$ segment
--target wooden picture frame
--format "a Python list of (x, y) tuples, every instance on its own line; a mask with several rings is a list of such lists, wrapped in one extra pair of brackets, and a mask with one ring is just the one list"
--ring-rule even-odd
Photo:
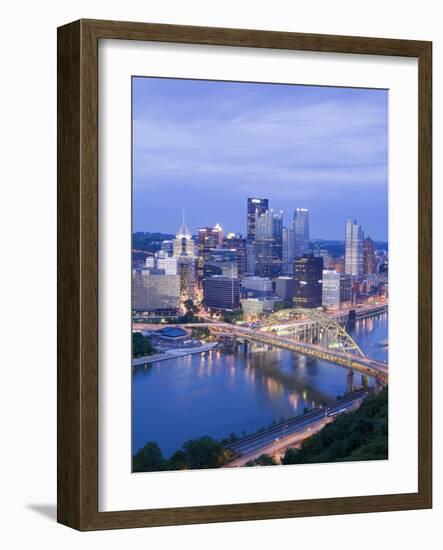
[[(431, 321), (432, 246), (431, 223), (432, 116), (431, 97), (432, 43), (423, 41), (321, 35), (94, 20), (80, 20), (58, 28), (58, 522), (80, 530), (92, 530), (294, 517), (428, 508), (432, 507), (432, 384), (431, 361), (432, 352)], [(100, 39), (132, 40), (342, 53), (413, 57), (418, 59), (419, 113), (418, 127), (419, 237), (419, 338), (418, 415), (419, 423), (418, 492), (414, 493), (207, 506), (110, 512), (98, 511), (98, 168), (98, 43)]]

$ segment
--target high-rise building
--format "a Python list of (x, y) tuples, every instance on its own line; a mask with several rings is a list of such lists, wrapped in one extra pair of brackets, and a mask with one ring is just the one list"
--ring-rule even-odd
[(168, 256), (172, 256), (173, 254), (173, 240), (163, 240), (161, 244), (161, 251), (165, 252)]
[(212, 250), (204, 264), (204, 278), (222, 275), (220, 276), (231, 278), (238, 278), (238, 266), (236, 250), (232, 249), (217, 248)]
[(273, 293), (273, 283), (271, 279), (262, 277), (254, 276), (246, 277), (242, 280), (242, 294), (245, 298), (252, 297), (256, 298), (261, 297), (271, 296)]
[(161, 250), (154, 255), (156, 256), (148, 256), (145, 262), (145, 266), (148, 271), (153, 274), (159, 271), (164, 271), (164, 274), (169, 275), (177, 275), (177, 258), (169, 257), (167, 252)]
[(377, 260), (375, 250), (375, 246), (373, 241), (370, 237), (366, 237), (363, 241), (363, 268), (364, 274), (375, 274), (377, 270)]
[(361, 227), (356, 220), (347, 219), (346, 223), (345, 240), (345, 273), (353, 276), (360, 277), (363, 273), (363, 232)]
[(260, 215), (268, 210), (268, 199), (260, 198), (247, 198), (247, 240), (253, 242), (255, 241), (256, 228), (256, 211)]
[(295, 234), (295, 252), (296, 256), (300, 256), (309, 253), (309, 210), (305, 208), (298, 208), (294, 211), (293, 220), (293, 226)]
[(295, 257), (295, 231), (291, 228), (283, 227), (282, 232), (282, 273), (286, 275), (293, 275), (293, 264)]
[(332, 270), (324, 269), (322, 273), (322, 305), (328, 309), (339, 309), (340, 305), (340, 274)]
[(280, 276), (274, 280), (275, 290), (275, 295), (283, 299), (283, 300), (292, 301), (295, 295), (295, 289), (296, 285), (295, 281), (293, 277), (285, 276)]
[(305, 255), (294, 260), (294, 279), (296, 284), (295, 289), (295, 293), (293, 302), (295, 307), (312, 308), (322, 307), (322, 283), (323, 261), (322, 257), (315, 257), (311, 255)]
[(347, 302), (352, 302), (352, 277), (349, 275), (340, 272), (340, 303)]
[(256, 274), (265, 277), (273, 277), (281, 274), (282, 268), (282, 241), (283, 215), (282, 211), (277, 212), (270, 209), (261, 214), (256, 211), (255, 234), (255, 252)]
[(246, 241), (246, 274), (249, 276), (253, 276), (255, 273), (256, 267), (255, 246), (255, 242), (247, 240)]
[(183, 219), (182, 224), (179, 229), (173, 243), (173, 257), (177, 259), (177, 272), (180, 277), (180, 290), (182, 300), (193, 299), (195, 292), (195, 264), (196, 262), (194, 242), (192, 236)]
[(224, 310), (231, 310), (238, 309), (240, 302), (239, 285), (239, 281), (237, 278), (225, 277), (220, 275), (216, 275), (204, 279), (203, 283), (204, 295), (204, 303), (209, 309)]
[(180, 299), (180, 277), (176, 274), (165, 274), (163, 270), (148, 270), (133, 270), (132, 277), (132, 307), (136, 310), (156, 311), (167, 312), (178, 310)]
[(198, 249), (198, 277), (201, 282), (204, 276), (204, 264), (208, 259), (211, 251), (217, 248), (221, 248), (223, 240), (223, 235), (222, 230), (219, 224), (214, 227), (206, 227), (198, 229), (198, 239), (197, 243)]
[(228, 233), (228, 234), (223, 240), (223, 248), (235, 250), (236, 255), (237, 259), (238, 271), (238, 276), (241, 280), (247, 271), (247, 263), (246, 240), (240, 235), (232, 233)]

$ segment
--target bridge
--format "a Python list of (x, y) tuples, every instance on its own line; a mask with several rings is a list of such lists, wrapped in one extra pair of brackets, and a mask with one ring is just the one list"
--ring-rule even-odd
[[(353, 339), (336, 319), (317, 310), (297, 308), (289, 310), (283, 310), (269, 316), (260, 327), (254, 328), (220, 322), (187, 324), (183, 325), (190, 328), (207, 327), (213, 332), (221, 334), (230, 334), (238, 340), (261, 343), (312, 357), (359, 372), (364, 375), (373, 377), (383, 384), (388, 383), (388, 367), (386, 363), (368, 358)], [(304, 317), (307, 321), (299, 320)], [(290, 335), (285, 332), (292, 331)]]

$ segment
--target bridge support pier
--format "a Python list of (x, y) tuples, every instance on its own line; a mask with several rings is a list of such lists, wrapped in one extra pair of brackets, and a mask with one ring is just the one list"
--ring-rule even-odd
[(368, 377), (366, 375), (362, 375), (361, 378), (361, 383), (364, 388), (367, 388), (368, 386)]
[(347, 378), (347, 393), (351, 393), (353, 391), (354, 379), (354, 370), (351, 368), (348, 369)]

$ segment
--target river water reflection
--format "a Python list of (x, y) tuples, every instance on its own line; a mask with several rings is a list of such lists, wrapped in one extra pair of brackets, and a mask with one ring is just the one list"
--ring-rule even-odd
[[(251, 433), (275, 421), (302, 413), (305, 407), (312, 408), (335, 400), (336, 396), (346, 391), (346, 369), (290, 352), (277, 349), (246, 354), (239, 348), (237, 352), (216, 350), (202, 354), (176, 358), (133, 369), (132, 398), (132, 449), (134, 453), (148, 441), (157, 441), (166, 457), (182, 446), (186, 440), (208, 435), (214, 438), (228, 437), (230, 433)], [(367, 356), (387, 362), (387, 346), (388, 328), (388, 314), (358, 321), (351, 333)], [(360, 376), (356, 375), (355, 382), (360, 384)]]

